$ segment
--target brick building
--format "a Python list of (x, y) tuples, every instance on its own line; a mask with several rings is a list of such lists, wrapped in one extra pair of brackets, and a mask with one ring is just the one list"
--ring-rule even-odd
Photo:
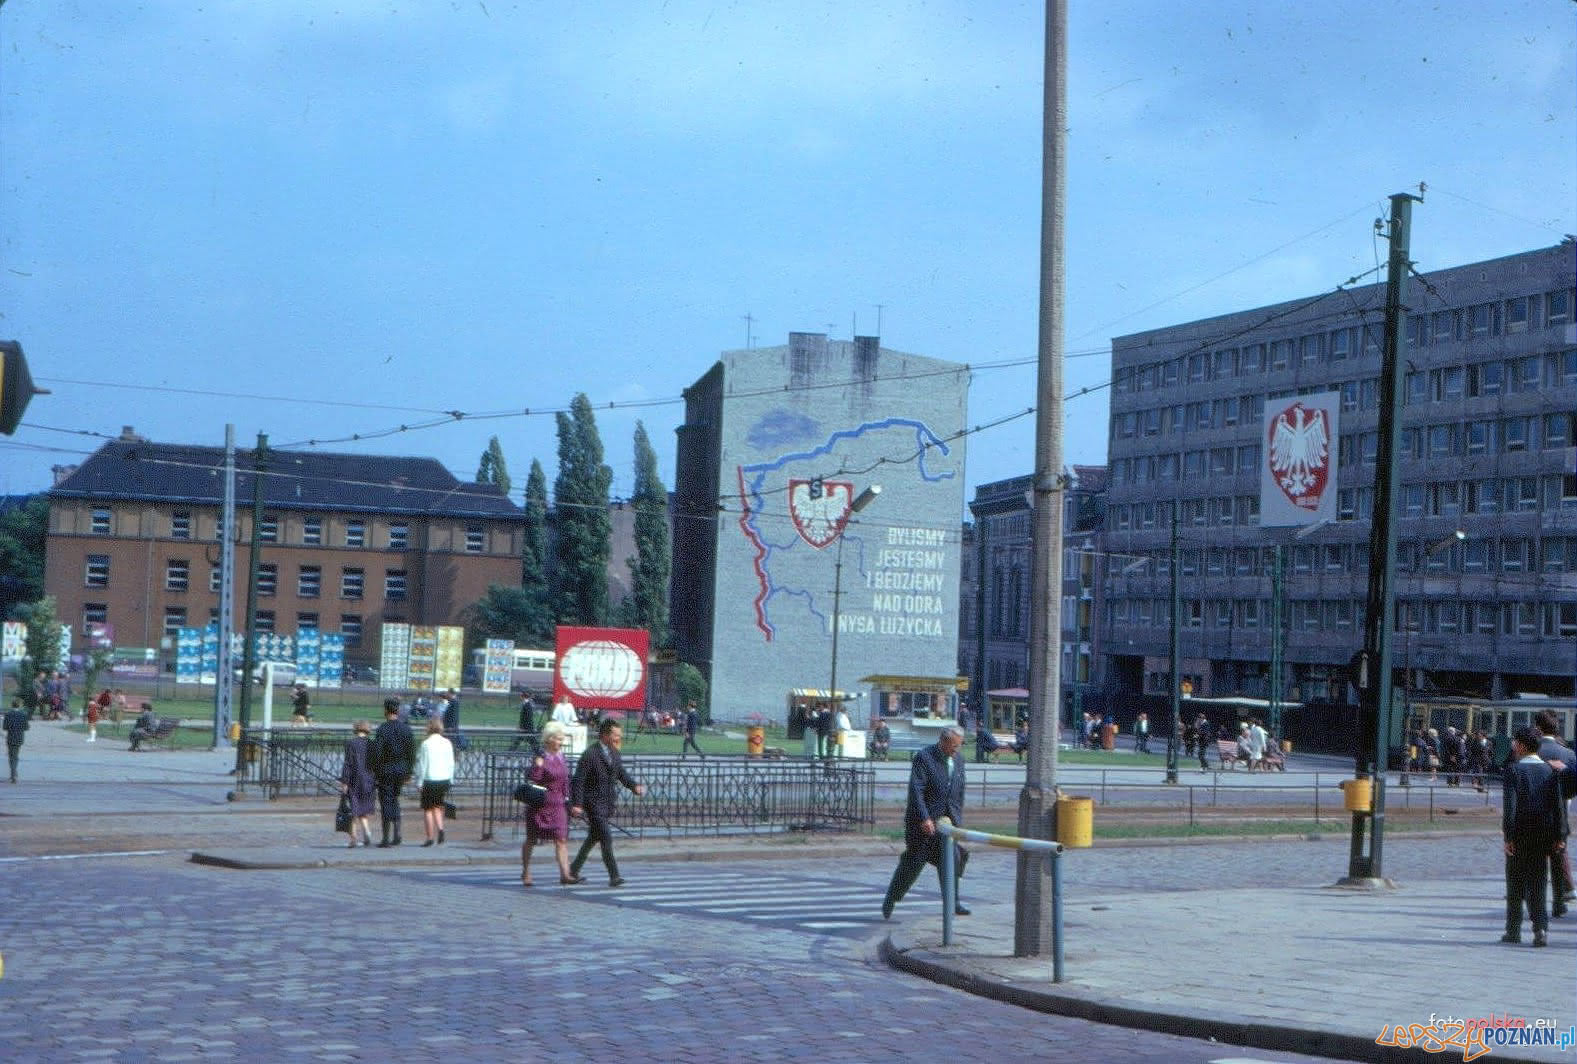
[[(236, 462), (236, 628), (242, 628), (255, 480), (261, 474), (263, 506), (257, 601), (259, 630), (291, 634), (308, 627), (345, 636), (347, 663), (375, 664), (381, 623), (462, 624), (465, 610), (494, 583), (519, 586), (523, 512), (493, 485), (460, 482), (434, 459), (270, 451), (259, 475), (252, 450), (238, 451)], [(104, 446), (46, 493), (50, 504), (45, 584), (80, 651), (86, 625), (108, 625), (118, 647), (157, 647), (183, 626), (201, 627), (218, 614), (224, 455), (221, 448), (151, 443), (128, 432)]]

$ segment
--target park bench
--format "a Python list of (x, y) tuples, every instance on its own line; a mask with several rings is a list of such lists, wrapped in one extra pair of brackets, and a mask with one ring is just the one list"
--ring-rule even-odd
[[(1246, 759), (1239, 755), (1236, 740), (1217, 740), (1216, 744), (1222, 768), (1234, 768), (1239, 762), (1246, 763)], [(1269, 746), (1265, 752), (1261, 762), (1264, 770), (1274, 769), (1285, 772), (1285, 755), (1278, 749)]]
[(174, 736), (180, 724), (179, 718), (169, 717), (161, 717), (156, 720), (154, 728), (151, 734), (139, 740), (139, 747), (143, 746), (160, 745), (170, 749), (175, 749)]

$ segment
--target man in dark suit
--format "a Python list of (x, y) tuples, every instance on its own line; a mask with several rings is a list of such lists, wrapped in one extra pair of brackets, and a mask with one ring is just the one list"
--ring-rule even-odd
[(414, 735), (409, 725), (401, 718), (399, 700), (389, 697), (384, 704), (385, 721), (376, 729), (370, 744), (369, 760), (374, 776), (379, 800), (382, 823), (380, 848), (401, 845), (401, 814), (399, 802), (400, 792), (411, 774), (414, 765), (416, 746)]
[[(945, 888), (941, 845), (953, 843), (938, 832), (936, 821), (945, 815), (960, 827), (965, 789), (965, 760), (959, 752), (964, 736), (957, 728), (949, 727), (943, 730), (936, 743), (917, 752), (913, 758), (905, 820), (905, 851), (899, 860), (881, 907), (883, 918), (889, 918), (896, 904), (903, 898), (927, 863), (936, 864), (939, 883)], [(960, 848), (955, 866), (955, 877), (961, 875), (966, 854)], [(968, 915), (970, 910), (958, 901), (955, 890), (955, 914)]]
[[(1577, 767), (1577, 755), (1560, 741), (1560, 720), (1552, 710), (1544, 709), (1535, 714), (1532, 723), (1541, 736), (1537, 753), (1539, 757), (1549, 763), (1559, 763), (1567, 767)], [(1563, 846), (1551, 853), (1549, 875), (1553, 900), (1552, 915), (1557, 918), (1565, 916), (1574, 892), (1569, 847)], [(1561, 773), (1561, 798), (1563, 803), (1577, 795), (1577, 773)], [(1565, 825), (1564, 837), (1569, 837), (1569, 818), (1563, 821)]]
[(1510, 943), (1520, 942), (1522, 911), (1525, 903), (1533, 930), (1533, 947), (1545, 947), (1548, 918), (1545, 895), (1549, 857), (1563, 842), (1565, 817), (1560, 795), (1561, 782), (1555, 769), (1538, 756), (1540, 735), (1533, 727), (1525, 726), (1517, 729), (1512, 740), (1514, 760), (1505, 767), (1503, 782), (1503, 828), (1506, 887), (1506, 930), (1500, 941)]
[(645, 794), (645, 788), (631, 777), (623, 767), (620, 752), (623, 731), (617, 722), (610, 718), (602, 722), (598, 730), (599, 743), (583, 753), (578, 760), (572, 782), (570, 812), (572, 816), (585, 816), (588, 826), (587, 835), (570, 866), (570, 881), (579, 882), (581, 870), (594, 845), (600, 846), (602, 859), (609, 875), (610, 887), (618, 887), (624, 884), (612, 852), (612, 838), (609, 824), (616, 807), (616, 784), (621, 784), (637, 795)]

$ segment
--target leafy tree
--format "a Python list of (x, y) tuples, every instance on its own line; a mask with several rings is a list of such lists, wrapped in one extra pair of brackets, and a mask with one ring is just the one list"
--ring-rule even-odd
[(97, 696), (100, 677), (113, 661), (113, 651), (107, 646), (92, 646), (84, 659), (83, 666), (82, 705), (85, 713), (91, 700)]
[(655, 646), (666, 645), (668, 633), (668, 587), (671, 557), (669, 531), (666, 516), (668, 505), (667, 491), (659, 478), (657, 457), (643, 424), (637, 421), (634, 438), (635, 480), (632, 502), (635, 514), (634, 532), (637, 556), (626, 560), (632, 575), (632, 592), (626, 613), (626, 623), (647, 629)]
[(48, 502), (41, 496), (36, 496), (23, 505), (0, 513), (0, 618), (8, 618), (17, 604), (34, 602), (44, 595), (45, 540), (48, 518)]
[(58, 668), (60, 656), (60, 630), (55, 599), (51, 596), (44, 596), (33, 602), (13, 607), (13, 616), (27, 625), (23, 659), (18, 663), (17, 676), (18, 691), (30, 713), (39, 709), (33, 683), (39, 674)]
[(707, 681), (699, 670), (687, 662), (679, 662), (675, 668), (674, 683), (680, 697), (681, 704), (686, 704), (690, 701), (694, 700), (703, 723), (711, 724)]
[(523, 548), (521, 584), (533, 605), (547, 620), (542, 642), (550, 642), (552, 635), (552, 621), (548, 524), (549, 514), (547, 488), (545, 474), (539, 461), (533, 458), (525, 491)]
[(608, 614), (608, 592), (606, 568), (610, 553), (609, 493), (613, 472), (603, 461), (604, 452), (589, 399), (582, 392), (573, 399), (569, 414), (556, 414), (560, 471), (554, 485), (556, 566), (553, 602), (559, 623), (605, 625)]
[(496, 484), (507, 497), (512, 484), (498, 436), (491, 437), (488, 447), (481, 456), (475, 482), (482, 484)]
[(553, 621), (543, 601), (533, 598), (526, 589), (493, 583), (482, 598), (467, 609), (468, 628), (473, 642), (480, 643), (488, 639), (512, 639), (520, 646), (540, 646), (552, 639)]

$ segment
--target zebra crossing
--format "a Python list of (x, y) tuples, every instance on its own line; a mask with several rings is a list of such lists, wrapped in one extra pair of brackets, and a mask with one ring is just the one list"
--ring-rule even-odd
[[(618, 890), (605, 887), (599, 868), (588, 867), (586, 883), (575, 887), (560, 887), (550, 866), (541, 869), (537, 886), (528, 890), (520, 885), (518, 865), (494, 865), (401, 870), (396, 874), (457, 885), (530, 894), (559, 895), (568, 900), (800, 930), (816, 934), (860, 937), (883, 923), (879, 909), (886, 883), (850, 882), (761, 870), (744, 871), (711, 865), (638, 865), (624, 868), (628, 882)], [(938, 914), (941, 896), (917, 885), (897, 908), (899, 915)]]

